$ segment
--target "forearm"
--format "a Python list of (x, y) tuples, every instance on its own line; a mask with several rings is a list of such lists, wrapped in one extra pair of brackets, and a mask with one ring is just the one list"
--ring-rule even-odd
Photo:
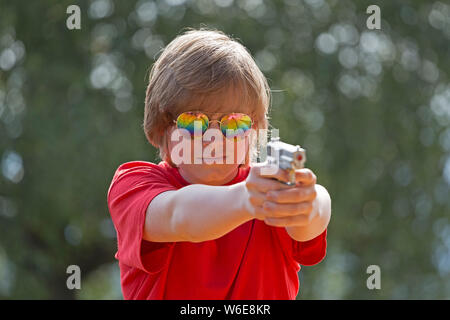
[(291, 237), (295, 240), (300, 241), (307, 241), (312, 239), (316, 237), (322, 233), (327, 227), (331, 217), (331, 199), (328, 192), (324, 187), (320, 185), (316, 185), (316, 189), (317, 195), (313, 202), (313, 210), (312, 214), (313, 218), (308, 225), (304, 226), (292, 227), (286, 227), (286, 230)]
[(198, 184), (190, 185), (178, 190), (178, 194), (173, 199), (173, 217), (178, 231), (186, 241), (199, 242), (216, 239), (226, 234), (240, 225), (252, 219), (252, 218), (244, 208), (245, 185), (241, 183), (228, 186), (213, 186)]

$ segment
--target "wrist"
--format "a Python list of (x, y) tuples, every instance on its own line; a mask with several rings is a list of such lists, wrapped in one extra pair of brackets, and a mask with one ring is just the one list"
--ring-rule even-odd
[(245, 184), (245, 181), (243, 181), (230, 186), (229, 187), (230, 191), (232, 194), (233, 204), (233, 208), (238, 214), (245, 222), (253, 219), (254, 218), (251, 212), (251, 207), (249, 201), (248, 202), (249, 196), (248, 191)]

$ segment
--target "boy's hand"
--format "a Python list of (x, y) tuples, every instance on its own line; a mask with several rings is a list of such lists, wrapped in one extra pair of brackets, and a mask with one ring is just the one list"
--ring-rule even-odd
[(313, 218), (316, 212), (313, 208), (313, 202), (317, 195), (316, 188), (316, 176), (310, 169), (304, 168), (295, 171), (296, 181), (296, 186), (290, 186), (270, 178), (275, 178), (287, 182), (289, 181), (288, 175), (286, 171), (278, 168), (277, 173), (270, 175), (262, 175), (261, 170), (266, 164), (257, 164), (251, 167), (249, 175), (246, 180), (245, 184), (248, 192), (248, 201), (247, 206), (248, 210), (253, 217), (260, 220), (264, 220), (266, 224), (279, 227), (302, 226), (308, 225)]

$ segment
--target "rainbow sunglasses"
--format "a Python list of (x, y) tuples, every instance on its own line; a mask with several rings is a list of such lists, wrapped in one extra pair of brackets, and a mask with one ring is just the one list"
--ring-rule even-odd
[(206, 114), (200, 111), (188, 111), (180, 114), (174, 122), (179, 129), (185, 129), (189, 131), (191, 138), (194, 137), (194, 122), (198, 121), (201, 126), (201, 133), (204, 134), (209, 127), (210, 123), (215, 122), (219, 122), (221, 131), (224, 136), (231, 139), (245, 137), (253, 125), (251, 117), (243, 113), (230, 113), (222, 116), (220, 120), (210, 120)]

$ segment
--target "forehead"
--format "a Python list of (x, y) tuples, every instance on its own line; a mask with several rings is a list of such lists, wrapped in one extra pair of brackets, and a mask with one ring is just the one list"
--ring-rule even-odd
[(180, 112), (189, 111), (201, 111), (208, 115), (221, 115), (236, 112), (244, 113), (252, 116), (255, 112), (255, 101), (251, 100), (244, 90), (231, 87), (216, 93), (210, 93), (194, 96), (192, 100), (185, 104)]

